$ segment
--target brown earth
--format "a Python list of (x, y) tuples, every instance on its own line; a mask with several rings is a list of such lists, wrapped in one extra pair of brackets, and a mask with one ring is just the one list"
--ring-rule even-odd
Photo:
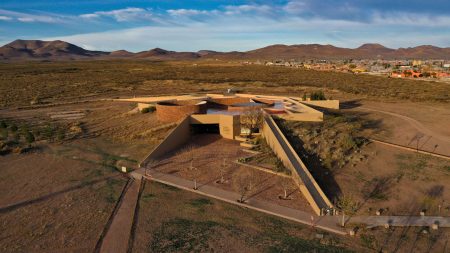
[[(346, 157), (355, 157), (342, 168), (327, 169), (327, 160), (320, 151), (331, 149), (335, 155), (338, 149), (331, 144), (339, 142), (339, 138), (328, 138), (328, 132), (345, 133), (345, 129), (354, 129), (355, 122), (342, 122), (327, 129), (322, 129), (318, 126), (331, 124), (330, 116), (325, 116), (325, 122), (317, 124), (317, 138), (312, 136), (302, 136), (304, 126), (311, 123), (286, 124), (292, 133), (288, 138), (298, 147), (316, 147), (313, 153), (321, 158), (321, 163), (309, 163), (310, 170), (326, 193), (339, 207), (339, 198), (344, 198), (352, 202), (359, 214), (374, 214), (376, 210), (381, 209), (390, 210), (386, 213), (396, 215), (417, 214), (424, 208), (431, 215), (442, 215), (449, 215), (450, 207), (446, 200), (450, 199), (450, 193), (447, 186), (450, 179), (450, 161), (416, 153), (376, 143), (371, 143), (353, 151)], [(436, 105), (428, 103), (384, 103), (366, 100), (343, 103), (344, 109), (339, 112), (347, 117), (357, 115), (360, 122), (355, 126), (365, 126), (369, 122), (368, 126), (358, 130), (356, 134), (368, 140), (372, 138), (416, 148), (416, 142), (411, 142), (412, 138), (420, 132), (426, 133), (424, 137), (419, 140), (419, 148), (429, 151), (450, 155), (450, 144), (446, 139), (450, 137), (446, 125), (450, 124), (448, 115), (449, 109), (448, 105)], [(325, 136), (320, 140), (321, 135)]]
[(79, 252), (92, 251), (109, 217), (126, 181), (118, 172), (96, 164), (92, 161), (67, 158), (60, 154), (54, 153), (62, 150), (45, 150), (26, 154), (1, 156), (0, 161), (1, 172), (0, 181), (0, 229), (2, 233), (0, 240), (0, 252), (48, 252), (48, 250), (63, 250), (67, 252)]
[[(0, 229), (0, 252), (92, 252), (103, 231), (126, 182), (126, 178), (116, 169), (123, 164), (132, 168), (163, 138), (170, 127), (162, 128), (153, 114), (128, 113), (133, 108), (127, 103), (95, 102), (25, 110), (4, 110), (0, 112), (0, 117), (21, 126), (26, 123), (32, 132), (38, 125), (51, 123), (64, 126), (79, 122), (82, 127), (81, 134), (69, 139), (57, 140), (50, 140), (39, 138), (31, 150), (23, 154), (11, 154), (0, 156)], [(51, 119), (49, 113), (54, 112), (62, 113), (72, 111), (83, 111), (85, 116), (77, 119), (63, 118)], [(159, 129), (148, 134), (146, 132), (153, 128)]]
[(345, 237), (340, 237), (326, 233), (323, 239), (315, 239), (317, 230), (271, 216), (212, 199), (203, 197), (194, 193), (183, 191), (176, 188), (153, 182), (147, 182), (140, 198), (138, 215), (135, 228), (132, 252), (281, 252), (307, 252), (316, 250), (322, 252), (351, 252), (337, 247), (343, 247), (364, 250), (359, 245), (351, 242)]

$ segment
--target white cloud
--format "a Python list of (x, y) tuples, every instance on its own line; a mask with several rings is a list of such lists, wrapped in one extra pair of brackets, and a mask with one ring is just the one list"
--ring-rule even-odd
[(267, 14), (273, 12), (275, 9), (270, 6), (266, 5), (239, 5), (233, 6), (235, 5), (228, 5), (230, 6), (225, 6), (225, 13), (229, 15), (239, 14), (253, 12), (251, 13)]
[(0, 21), (9, 21), (13, 19), (13, 18), (6, 16), (0, 16)]
[(84, 14), (80, 15), (80, 17), (88, 19), (97, 18), (101, 15), (92, 13), (90, 14)]
[(31, 22), (50, 23), (64, 23), (66, 22), (63, 15), (50, 15), (52, 14), (47, 15), (31, 14), (11, 11), (0, 9), (0, 15), (2, 15), (7, 16), (8, 20), (12, 20), (14, 19), (20, 22), (25, 22), (29, 23)]
[(410, 13), (399, 12), (395, 13), (383, 13), (377, 12), (372, 15), (371, 23), (379, 25), (389, 25), (410, 26), (414, 26), (437, 27), (446, 27), (450, 28), (450, 16), (434, 15), (432, 16), (424, 14)]
[(210, 11), (203, 10), (189, 9), (170, 9), (166, 12), (173, 16), (190, 16), (201, 15), (205, 15), (217, 13), (217, 11), (216, 10)]
[[(358, 12), (355, 8), (344, 4), (333, 9), (332, 6), (320, 13), (321, 5), (314, 5), (314, 0), (302, 0), (300, 1), (291, 1), (284, 5), (259, 5), (253, 4), (224, 6), (213, 10), (185, 9), (155, 10), (131, 7), (122, 9), (106, 11), (97, 11), (76, 16), (64, 16), (56, 14), (36, 15), (0, 10), (0, 21), (2, 16), (21, 22), (36, 22), (57, 23), (65, 21), (77, 25), (88, 27), (94, 22), (100, 26), (111, 27), (111, 22), (117, 29), (112, 31), (79, 34), (44, 39), (61, 39), (90, 49), (111, 51), (109, 50), (125, 49), (133, 51), (147, 50), (156, 47), (180, 51), (194, 51), (202, 49), (208, 49), (229, 51), (234, 50), (249, 50), (271, 44), (329, 43), (341, 46), (359, 46), (361, 42), (379, 42), (391, 47), (400, 46), (410, 46), (414, 43), (434, 44), (447, 46), (450, 39), (450, 15), (431, 16), (427, 14), (412, 13), (377, 12), (369, 9), (362, 14), (367, 14), (364, 18), (341, 14)], [(123, 29), (125, 22), (143, 25), (143, 27)], [(403, 36), (396, 36), (399, 32)]]
[[(295, 44), (310, 43), (333, 44), (338, 46), (355, 47), (367, 42), (381, 43), (391, 47), (413, 46), (419, 44), (427, 44), (446, 45), (450, 39), (450, 34), (445, 32), (437, 36), (432, 36), (428, 33), (421, 33), (414, 29), (407, 31), (403, 29), (402, 36), (396, 36), (396, 25), (386, 25), (386, 22), (374, 18), (373, 23), (335, 19), (325, 19), (317, 17), (307, 18), (287, 15), (279, 18), (273, 18), (268, 15), (208, 15), (201, 21), (195, 21), (184, 22), (183, 18), (173, 17), (171, 25), (156, 24), (135, 28), (114, 30), (96, 33), (77, 34), (70, 36), (47, 38), (45, 39), (61, 39), (79, 45), (89, 45), (97, 50), (111, 51), (121, 49), (126, 49), (132, 51), (142, 51), (157, 47), (179, 51), (195, 51), (203, 49), (208, 49), (225, 51), (242, 50), (249, 50), (272, 44)], [(435, 28), (429, 27), (435, 30), (442, 27)]]
[(146, 20), (152, 20), (153, 22), (154, 18), (155, 18), (150, 9), (136, 8), (130, 7), (128, 8), (109, 11), (98, 11), (93, 13), (83, 14), (79, 16), (86, 19), (91, 19), (95, 18), (106, 17), (114, 18), (116, 21), (121, 22), (133, 21)]
[(283, 5), (283, 10), (288, 13), (295, 14), (301, 13), (305, 11), (308, 7), (308, 6), (305, 2), (301, 1), (289, 1), (284, 7)]

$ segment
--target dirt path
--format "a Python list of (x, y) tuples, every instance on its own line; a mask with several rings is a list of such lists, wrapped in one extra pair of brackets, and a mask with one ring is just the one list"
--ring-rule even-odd
[(116, 214), (113, 218), (112, 222), (102, 242), (100, 250), (101, 253), (111, 253), (109, 252), (126, 253), (128, 250), (128, 244), (131, 233), (135, 210), (138, 199), (141, 182), (141, 179), (136, 178), (132, 181), (130, 186), (127, 190), (120, 205)]
[(400, 118), (406, 121), (420, 132), (427, 135), (432, 136), (450, 145), (450, 136), (443, 135), (432, 130), (424, 126), (423, 124), (416, 120), (407, 116), (401, 114), (385, 111), (367, 107), (363, 106), (364, 107), (359, 107), (358, 109), (377, 112), (390, 115), (395, 117)]

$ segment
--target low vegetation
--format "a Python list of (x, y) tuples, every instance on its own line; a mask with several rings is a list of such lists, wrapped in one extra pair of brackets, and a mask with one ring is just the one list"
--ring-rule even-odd
[[(200, 197), (196, 194), (184, 191), (175, 192), (160, 184), (147, 182), (141, 198), (135, 234), (139, 235), (133, 242), (132, 252), (141, 252), (145, 251), (158, 252), (352, 252), (344, 248), (350, 245), (342, 238), (329, 234), (322, 234), (322, 239), (315, 238), (316, 233), (323, 233), (310, 228), (284, 220), (208, 198)], [(156, 213), (161, 214), (157, 216), (151, 215)], [(360, 246), (353, 246), (354, 250)], [(145, 197), (151, 194), (151, 198)]]
[(0, 154), (17, 153), (22, 153), (31, 149), (34, 143), (38, 141), (55, 142), (73, 138), (79, 135), (83, 132), (81, 123), (74, 123), (62, 124), (58, 122), (35, 122), (11, 120), (3, 119), (5, 120), (0, 121)]
[(362, 130), (369, 127), (370, 123), (355, 115), (335, 113), (329, 113), (323, 122), (304, 122), (286, 121), (281, 119), (277, 120), (277, 123), (304, 160), (311, 165), (318, 162), (326, 169), (332, 173), (336, 172), (348, 163), (355, 164), (368, 158), (359, 151), (369, 140), (362, 135)]
[(194, 65), (190, 62), (117, 61), (92, 61), (72, 62), (37, 62), (0, 64), (0, 107), (37, 105), (56, 102), (76, 101), (107, 96), (150, 94), (160, 94), (201, 91), (206, 92), (222, 90), (226, 87), (234, 86), (243, 90), (257, 88), (262, 91), (279, 87), (307, 87), (335, 89), (352, 94), (388, 99), (392, 98), (419, 101), (438, 101), (449, 102), (448, 84), (443, 83), (412, 80), (394, 79), (373, 76), (284, 68), (251, 65), (246, 67), (239, 64), (212, 64), (201, 62)]
[(260, 166), (264, 168), (289, 175), (291, 175), (291, 171), (285, 167), (280, 159), (276, 156), (272, 150), (267, 144), (265, 140), (261, 137), (257, 137), (253, 142), (256, 146), (253, 150), (261, 153), (247, 157), (239, 159), (240, 162), (247, 163), (253, 165)]

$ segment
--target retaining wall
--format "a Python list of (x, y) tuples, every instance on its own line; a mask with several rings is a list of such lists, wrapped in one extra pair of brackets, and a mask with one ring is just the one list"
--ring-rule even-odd
[(312, 100), (308, 101), (302, 101), (300, 102), (309, 105), (325, 108), (334, 109), (339, 109), (339, 100)]
[(170, 152), (186, 143), (187, 143), (191, 136), (190, 125), (190, 118), (191, 117), (187, 116), (179, 123), (177, 127), (175, 127), (157, 147), (151, 151), (149, 155), (141, 162), (140, 167), (145, 167), (147, 162), (151, 160), (157, 160), (163, 156), (167, 153)]
[(283, 162), (284, 166), (292, 171), (292, 175), (294, 180), (300, 189), (300, 190), (317, 215), (322, 215), (324, 209), (332, 209), (333, 207), (331, 203), (321, 189), (304, 164), (274, 121), (269, 115), (265, 114), (264, 117), (264, 122), (262, 134), (268, 144), (272, 149), (279, 159)]

